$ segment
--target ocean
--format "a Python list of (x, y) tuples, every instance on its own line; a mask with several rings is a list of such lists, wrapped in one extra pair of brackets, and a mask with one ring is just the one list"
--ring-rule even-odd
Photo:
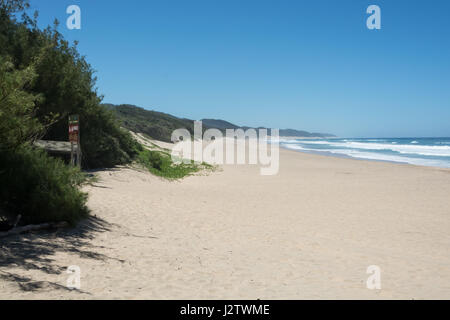
[(345, 138), (317, 139), (286, 139), (280, 138), (280, 146), (294, 150), (323, 154), (349, 157), (359, 159), (385, 161), (437, 167), (450, 168), (450, 138)]

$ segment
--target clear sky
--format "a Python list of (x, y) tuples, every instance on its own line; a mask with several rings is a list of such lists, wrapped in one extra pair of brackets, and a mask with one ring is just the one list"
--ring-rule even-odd
[[(31, 0), (32, 7), (40, 12), (40, 26), (47, 26), (56, 18), (61, 21), (60, 30), (68, 40), (80, 40), (79, 48), (97, 72), (99, 93), (105, 96), (104, 102), (118, 104), (127, 103), (192, 119), (210, 118), (223, 119), (241, 125), (290, 128), (333, 133), (343, 137), (450, 136), (450, 1), (376, 0), (313, 0), (274, 1), (256, 0), (136, 0), (120, 1), (94, 0)], [(366, 27), (367, 7), (373, 3), (381, 8), (381, 30), (370, 30)], [(66, 8), (74, 3), (81, 8), (81, 30), (68, 30)]]

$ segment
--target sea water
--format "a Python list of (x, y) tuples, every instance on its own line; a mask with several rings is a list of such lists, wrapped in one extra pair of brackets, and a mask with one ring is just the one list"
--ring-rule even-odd
[(286, 139), (280, 138), (280, 146), (294, 150), (331, 155), (344, 156), (353, 158), (404, 163), (427, 166), (450, 168), (450, 138), (351, 138), (313, 139)]

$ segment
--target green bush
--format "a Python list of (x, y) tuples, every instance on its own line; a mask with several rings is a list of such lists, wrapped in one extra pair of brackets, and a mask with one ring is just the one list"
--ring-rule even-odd
[(33, 115), (35, 108), (35, 102), (39, 99), (38, 95), (28, 93), (23, 89), (30, 85), (36, 77), (33, 65), (23, 70), (16, 70), (11, 62), (11, 58), (0, 56), (0, 151), (13, 150), (17, 147), (31, 141), (39, 136), (45, 127)]
[(88, 168), (94, 168), (111, 167), (123, 164), (130, 163), (142, 149), (141, 145), (134, 140), (130, 133), (119, 126), (113, 113), (102, 106), (97, 106), (94, 112), (80, 118), (81, 128), (81, 143), (83, 155), (83, 167)]
[(77, 168), (66, 166), (61, 160), (51, 158), (42, 151), (32, 149), (28, 147), (22, 147), (14, 152), (4, 152), (0, 153), (0, 193), (0, 210), (11, 214), (11, 216), (22, 215), (21, 224), (33, 224), (45, 222), (53, 222), (66, 221), (74, 225), (80, 219), (87, 216), (88, 212), (86, 205), (87, 195), (78, 189), (86, 178)]
[(138, 162), (139, 162), (149, 169), (154, 169), (158, 171), (162, 171), (163, 162), (163, 158), (160, 152), (157, 151), (145, 150), (139, 154), (138, 158)]
[(211, 169), (214, 167), (206, 163), (198, 164), (193, 162), (177, 164), (173, 163), (171, 156), (166, 152), (162, 151), (148, 150), (144, 150), (139, 152), (139, 154), (137, 158), (137, 162), (144, 166), (152, 173), (158, 176), (171, 180), (180, 179), (193, 174), (203, 169)]

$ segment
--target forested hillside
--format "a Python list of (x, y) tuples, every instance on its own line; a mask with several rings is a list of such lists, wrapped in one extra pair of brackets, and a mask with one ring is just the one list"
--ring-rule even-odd
[(171, 135), (173, 131), (180, 128), (184, 128), (193, 134), (194, 126), (193, 120), (177, 118), (177, 117), (161, 112), (147, 110), (133, 105), (119, 105), (105, 104), (104, 106), (113, 111), (120, 121), (122, 126), (129, 130), (139, 133), (143, 133), (154, 139), (167, 142), (171, 142)]

